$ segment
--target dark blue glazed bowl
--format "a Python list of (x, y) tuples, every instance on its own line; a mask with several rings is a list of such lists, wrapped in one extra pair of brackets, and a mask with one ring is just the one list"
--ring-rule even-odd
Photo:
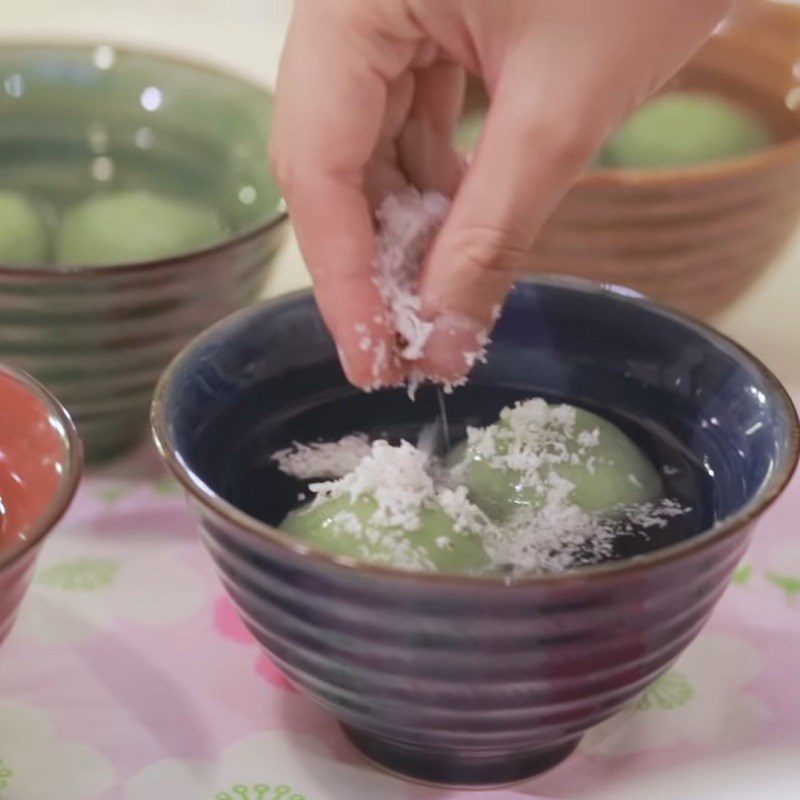
[(308, 440), (382, 423), (396, 432), (434, 415), (430, 397), (412, 405), (400, 391), (362, 395), (347, 384), (310, 293), (293, 294), (234, 314), (195, 340), (171, 365), (157, 388), (152, 415), (155, 436), (165, 460), (185, 488), (202, 521), (203, 538), (246, 624), (296, 686), (335, 715), (365, 754), (385, 768), (421, 781), (466, 786), (490, 785), (522, 779), (550, 767), (570, 753), (586, 730), (607, 717), (669, 667), (706, 621), (745, 548), (755, 521), (786, 485), (798, 459), (798, 422), (793, 406), (777, 380), (747, 352), (706, 327), (613, 288), (564, 281), (518, 285), (504, 309), (488, 359), (453, 400), (452, 407), (496, 415), (497, 389), (564, 399), (602, 409), (661, 432), (695, 460), (707, 477), (701, 500), (717, 520), (711, 529), (618, 560), (561, 574), (527, 578), (508, 586), (494, 578), (421, 574), (361, 565), (311, 549), (274, 529), (294, 498), (270, 463), (269, 454), (290, 439)]

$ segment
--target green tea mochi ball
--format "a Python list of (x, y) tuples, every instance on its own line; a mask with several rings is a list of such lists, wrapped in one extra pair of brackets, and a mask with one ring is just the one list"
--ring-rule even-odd
[(456, 143), (459, 149), (464, 152), (471, 152), (476, 146), (480, 138), (482, 132), (485, 119), (484, 113), (480, 112), (472, 112), (461, 119), (456, 129)]
[(504, 520), (521, 507), (540, 509), (550, 502), (568, 502), (587, 512), (600, 515), (612, 514), (621, 507), (656, 500), (662, 489), (659, 473), (641, 450), (616, 426), (596, 414), (569, 405), (550, 405), (536, 398), (503, 410), (497, 423), (484, 429), (471, 429), (460, 468), (472, 501), (495, 519)]
[(752, 113), (744, 108), (714, 95), (697, 92), (671, 92), (651, 100), (631, 115), (612, 136), (603, 149), (603, 162), (609, 166), (636, 168), (675, 167), (710, 162), (752, 153), (770, 144), (772, 136), (768, 128)]
[(48, 248), (48, 238), (42, 219), (28, 200), (21, 195), (10, 191), (0, 191), (0, 262), (11, 264), (39, 264), (45, 261)]
[(337, 497), (301, 507), (290, 513), (281, 524), (281, 529), (315, 548), (356, 560), (414, 570), (466, 573), (483, 569), (490, 564), (480, 536), (473, 533), (456, 532), (452, 519), (439, 507), (422, 508), (419, 513), (419, 526), (414, 530), (376, 525), (372, 519), (378, 510), (376, 500), (363, 494), (354, 501), (347, 496)]
[(97, 195), (67, 210), (63, 215), (56, 246), (56, 260), (62, 264), (85, 265), (120, 264), (150, 260), (177, 255), (208, 246), (221, 238), (225, 231), (217, 214), (207, 207), (141, 190), (127, 190), (114, 193)]

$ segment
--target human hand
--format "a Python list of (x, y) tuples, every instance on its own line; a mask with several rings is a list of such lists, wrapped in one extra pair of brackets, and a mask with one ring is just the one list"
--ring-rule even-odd
[[(373, 211), (384, 197), (410, 184), (422, 190), (439, 190), (455, 200), (430, 252), (421, 277), (422, 316), (435, 324), (419, 367), (433, 379), (454, 382), (468, 371), (464, 353), (474, 353), (517, 273), (523, 271), (540, 227), (609, 133), (689, 58), (731, 6), (728, 0), (435, 0), (297, 0), (280, 67), (270, 154), (274, 172), (290, 211), (302, 253), (311, 272), (320, 309), (336, 341), (348, 379), (363, 388), (398, 383), (409, 369), (397, 354), (396, 336), (386, 318), (373, 277)], [(465, 71), (482, 77), (492, 102), (481, 139), (466, 170), (452, 143), (462, 102)], [(394, 354), (374, 376), (372, 353), (359, 349), (363, 327)]]

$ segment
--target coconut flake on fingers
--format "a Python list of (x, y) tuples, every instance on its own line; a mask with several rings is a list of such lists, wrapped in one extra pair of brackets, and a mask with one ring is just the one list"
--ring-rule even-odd
[[(421, 300), (418, 293), (421, 270), (430, 247), (449, 210), (450, 202), (445, 196), (437, 192), (422, 192), (410, 187), (401, 192), (387, 197), (376, 212), (378, 227), (375, 244), (375, 283), (389, 315), (389, 321), (399, 336), (399, 356), (411, 365), (408, 370), (408, 394), (413, 398), (417, 388), (425, 379), (424, 373), (413, 364), (422, 359), (426, 345), (434, 329), (433, 323), (420, 318)], [(469, 369), (478, 361), (484, 360), (488, 334), (484, 333), (478, 340), (478, 351), (464, 354), (465, 364)], [(355, 331), (362, 334), (359, 345), (364, 352), (373, 350), (375, 359), (386, 358), (386, 353), (378, 353), (364, 327), (363, 333), (357, 326)], [(445, 390), (451, 390), (455, 384), (445, 384)]]

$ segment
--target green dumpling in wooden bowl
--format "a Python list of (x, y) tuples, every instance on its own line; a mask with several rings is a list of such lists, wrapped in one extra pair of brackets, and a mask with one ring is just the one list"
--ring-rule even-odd
[(65, 265), (106, 265), (139, 262), (179, 255), (209, 246), (222, 239), (227, 232), (216, 211), (208, 207), (142, 190), (126, 190), (113, 193), (96, 195), (66, 210), (60, 224), (56, 245), (56, 262)]
[(47, 258), (49, 246), (48, 235), (41, 217), (33, 206), (23, 195), (10, 191), (0, 191), (0, 264), (37, 265), (43, 263)]
[(630, 116), (611, 137), (602, 150), (602, 160), (606, 166), (626, 168), (666, 168), (701, 164), (749, 154), (764, 148), (773, 141), (772, 133), (755, 114), (745, 108), (716, 95), (700, 92), (676, 92), (664, 94), (648, 102)]
[(474, 533), (457, 532), (453, 520), (442, 507), (436, 505), (420, 509), (418, 524), (411, 531), (395, 525), (384, 525), (374, 522), (379, 505), (373, 497), (366, 495), (352, 500), (348, 497), (339, 497), (299, 508), (287, 515), (280, 528), (317, 549), (360, 561), (414, 570), (454, 573), (468, 573), (481, 570), (489, 566), (490, 562), (480, 536)]
[(599, 515), (614, 515), (619, 509), (659, 499), (662, 489), (661, 479), (655, 467), (635, 443), (611, 422), (591, 412), (568, 405), (551, 405), (540, 399), (532, 399), (502, 410), (498, 423), (484, 428), (470, 430), (466, 447), (458, 456), (458, 468), (469, 491), (470, 500), (492, 518), (503, 522), (521, 508), (540, 509), (553, 500), (566, 501), (586, 512)]
[(478, 111), (474, 111), (464, 116), (460, 121), (456, 129), (456, 144), (461, 151), (466, 152), (471, 152), (476, 146), (480, 138), (483, 128), (485, 120), (485, 113)]

